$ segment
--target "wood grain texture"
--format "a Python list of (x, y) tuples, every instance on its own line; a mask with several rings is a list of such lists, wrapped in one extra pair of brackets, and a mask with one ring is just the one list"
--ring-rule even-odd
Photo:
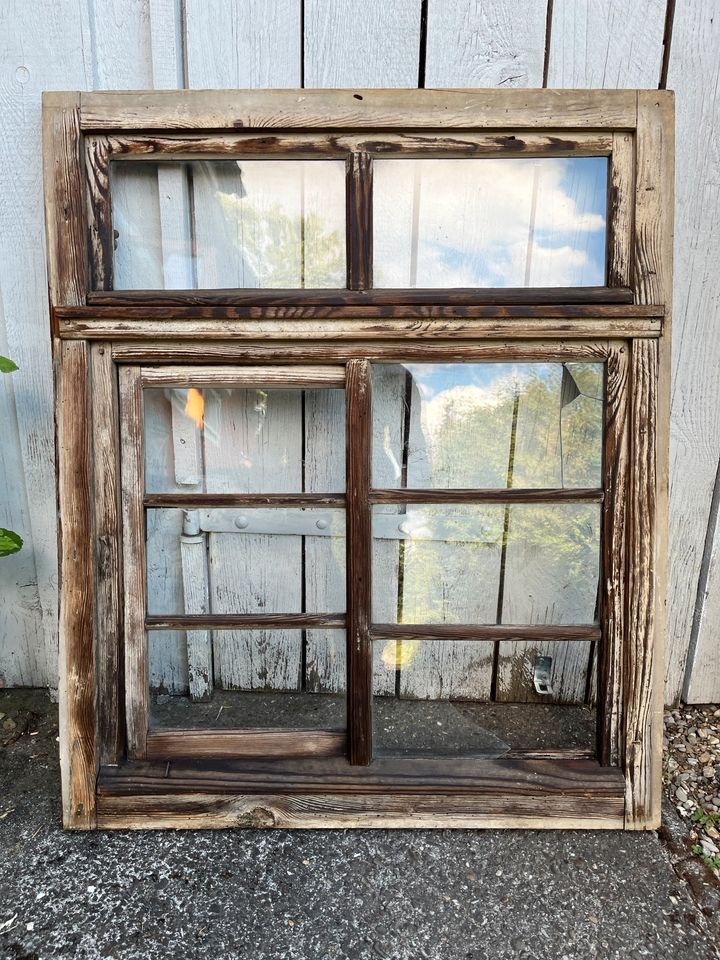
[(659, 84), (665, 16), (665, 0), (642, 0), (630, 6), (621, 0), (596, 0), (592, 3), (578, 3), (573, 0), (553, 0), (551, 32), (547, 82), (548, 87), (611, 89), (655, 87)]
[(347, 366), (346, 400), (347, 418), (347, 585), (348, 743), (348, 756), (352, 764), (365, 765), (372, 761), (372, 646), (369, 634), (372, 571), (372, 538), (369, 496), (372, 452), (372, 428), (370, 366), (366, 360), (351, 360)]
[(100, 763), (116, 763), (124, 751), (123, 652), (123, 604), (120, 511), (120, 450), (117, 370), (113, 362), (109, 343), (92, 345), (90, 352), (94, 525), (93, 548), (95, 587), (95, 627), (96, 647), (98, 752)]
[[(670, 470), (671, 474), (669, 534), (673, 569), (668, 600), (666, 683), (668, 700), (675, 701), (680, 696), (694, 703), (720, 701), (719, 624), (717, 613), (719, 599), (717, 505), (720, 438), (716, 399), (720, 391), (720, 345), (716, 334), (720, 283), (713, 266), (720, 254), (716, 212), (720, 201), (720, 157), (712, 144), (720, 121), (720, 56), (720, 20), (713, 2), (677, 2), (667, 84), (676, 91), (677, 115), (676, 238)], [(690, 656), (686, 663), (687, 640), (691, 640)]]
[[(210, 603), (207, 563), (207, 544), (205, 535), (183, 535), (180, 540), (180, 548), (182, 569), (184, 612), (189, 615), (203, 616), (209, 613)], [(205, 701), (211, 699), (213, 691), (213, 672), (212, 639), (211, 631), (207, 629), (189, 629), (186, 634), (189, 696), (193, 702)]]
[(372, 623), (370, 629), (371, 639), (398, 639), (438, 641), (455, 641), (463, 639), (498, 642), (524, 639), (535, 643), (545, 641), (595, 641), (601, 639), (601, 629), (595, 625), (501, 624), (481, 624), (477, 623), (459, 624), (444, 623), (431, 625), (413, 623), (395, 624)]
[[(479, 91), (467, 90), (374, 90), (354, 88), (350, 90), (230, 90), (184, 90), (180, 96), (161, 91), (101, 92), (80, 93), (80, 128), (90, 131), (119, 130), (158, 130), (286, 128), (343, 128), (357, 126), (369, 129), (418, 128), (466, 128), (489, 127), (515, 129), (534, 127), (589, 129), (603, 128), (634, 129), (636, 114), (636, 97), (634, 91), (616, 90), (593, 91), (525, 90)], [(206, 70), (220, 71), (224, 60), (214, 57), (206, 63)], [(211, 86), (206, 76), (203, 85)]]
[(420, 34), (420, 10), (415, 0), (399, 0), (391, 5), (362, 1), (350, 12), (343, 0), (306, 0), (304, 11), (304, 85), (309, 88), (320, 87), (414, 87), (417, 83)]
[(602, 489), (540, 488), (524, 488), (440, 489), (436, 488), (422, 489), (416, 488), (410, 489), (402, 488), (398, 489), (371, 490), (369, 495), (371, 503), (421, 504), (440, 503), (466, 503), (481, 502), (494, 504), (517, 503), (559, 503), (602, 502), (604, 495)]
[(602, 583), (600, 593), (600, 608), (603, 636), (597, 660), (598, 757), (604, 765), (623, 763), (625, 748), (623, 726), (624, 703), (623, 694), (623, 674), (627, 596), (627, 509), (629, 474), (629, 439), (628, 435), (630, 394), (629, 347), (621, 343), (608, 357), (606, 375), (606, 390), (603, 483), (606, 494), (602, 539)]
[(123, 545), (124, 619), (125, 657), (125, 699), (127, 748), (129, 757), (141, 757), (145, 755), (149, 710), (149, 677), (147, 639), (144, 624), (148, 593), (145, 536), (145, 518), (142, 504), (145, 485), (145, 472), (143, 430), (143, 401), (139, 367), (123, 367), (120, 372), (121, 450), (121, 490)]
[(301, 388), (345, 387), (345, 371), (343, 366), (326, 366), (309, 367), (295, 366), (291, 368), (253, 367), (216, 367), (204, 365), (196, 368), (178, 367), (144, 368), (140, 372), (143, 385), (150, 386), (170, 385), (174, 387), (193, 386), (251, 388), (257, 387), (265, 389), (278, 388)]
[(449, 3), (438, 0), (429, 0), (428, 9), (425, 85), (429, 87), (478, 87), (482, 88), (539, 87), (543, 86), (543, 68), (545, 43), (546, 0), (522, 0), (518, 3), (497, 2), (481, 4), (471, 0), (459, 0)]
[(60, 744), (63, 799), (63, 825), (68, 828), (88, 829), (95, 826), (95, 782), (99, 760), (96, 740), (95, 645), (94, 631), (92, 445), (90, 402), (90, 370), (89, 349), (85, 343), (63, 344), (59, 356), (60, 364), (57, 387), (57, 438), (59, 459), (58, 492), (60, 571), (63, 582), (60, 606)]
[(656, 437), (658, 356), (657, 343), (639, 340), (633, 343), (630, 363), (632, 390), (629, 415), (630, 455), (627, 526), (627, 627), (622, 675), (624, 708), (626, 801), (625, 817), (627, 829), (655, 829), (660, 821), (661, 786), (661, 743), (657, 733), (662, 734), (662, 698), (657, 696), (662, 660), (656, 646), (656, 551), (657, 517)]
[(367, 290), (372, 286), (373, 216), (372, 185), (372, 160), (367, 153), (352, 153), (346, 164), (346, 218), (348, 243), (347, 248), (347, 287), (351, 290)]
[(149, 759), (183, 757), (197, 759), (220, 757), (239, 758), (306, 757), (342, 757), (346, 747), (346, 737), (344, 731), (336, 731), (309, 729), (259, 729), (221, 730), (162, 729), (149, 732), (147, 742), (147, 755)]

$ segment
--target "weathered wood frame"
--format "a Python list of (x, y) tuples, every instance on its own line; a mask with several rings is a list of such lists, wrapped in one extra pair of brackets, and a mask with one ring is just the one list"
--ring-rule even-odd
[[(45, 94), (43, 125), (51, 318), (56, 366), (61, 602), (60, 606), (61, 740), (64, 824), (70, 828), (167, 826), (497, 826), (651, 828), (659, 824), (669, 404), (669, 347), (672, 252), (673, 101), (665, 91), (307, 91), (197, 91)], [(118, 370), (134, 366), (211, 364), (346, 364), (361, 419), (368, 360), (499, 359), (510, 355), (546, 359), (601, 355), (607, 366), (604, 546), (598, 759), (558, 752), (490, 761), (379, 761), (360, 767), (332, 758), (276, 761), (167, 759), (172, 744), (158, 745), (164, 760), (125, 761), (123, 646), (125, 636), (121, 540), (137, 505), (119, 498)], [(105, 271), (108, 241), (103, 229), (102, 159), (113, 155), (147, 156), (247, 152), (317, 156), (316, 146), (361, 158), (349, 166), (348, 209), (368, 210), (361, 175), (380, 143), (406, 157), (434, 149), (449, 155), (517, 155), (519, 138), (528, 155), (554, 152), (550, 137), (564, 141), (557, 153), (606, 152), (612, 156), (609, 287), (588, 291), (393, 291), (369, 289), (368, 254), (350, 263), (348, 291), (92, 292), (92, 279)], [(348, 609), (349, 639), (362, 664), (372, 640), (361, 612), (367, 603), (367, 546), (355, 554), (358, 578)], [(355, 542), (366, 543), (370, 481), (347, 494)], [(349, 710), (367, 711), (368, 690), (359, 676)], [(349, 454), (361, 463), (369, 440), (361, 428)], [(122, 375), (125, 403), (138, 410), (138, 390)], [(350, 744), (350, 757), (367, 760), (367, 743)], [(399, 628), (376, 625), (376, 636)]]

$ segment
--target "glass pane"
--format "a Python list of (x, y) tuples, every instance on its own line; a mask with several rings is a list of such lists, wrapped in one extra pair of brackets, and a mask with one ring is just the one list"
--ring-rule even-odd
[(189, 162), (118, 161), (111, 163), (110, 174), (114, 237), (114, 289), (251, 288), (344, 288), (346, 283), (345, 242), (345, 163), (333, 160), (206, 160)]
[(374, 660), (376, 683), (373, 710), (375, 755), (485, 756), (498, 757), (509, 751), (575, 747), (593, 750), (595, 746), (595, 711), (584, 703), (585, 689), (575, 703), (565, 703), (567, 692), (561, 688), (563, 671), (568, 671), (568, 660), (576, 660), (587, 668), (589, 643), (564, 643), (565, 653), (550, 669), (552, 682), (558, 684), (551, 694), (540, 695), (535, 692), (532, 672), (515, 671), (523, 677), (522, 690), (518, 681), (515, 699), (522, 702), (489, 703), (493, 656), (491, 644), (482, 642), (448, 641), (389, 640), (374, 642)]
[(144, 391), (145, 453), (146, 490), (151, 493), (172, 492), (245, 493), (342, 493), (345, 488), (345, 392), (341, 389), (243, 389), (151, 388)]
[(600, 504), (434, 505), (383, 506), (373, 508), (373, 618), (374, 622), (476, 624), (594, 623), (597, 617), (600, 521)]
[(373, 483), (375, 487), (440, 488), (478, 488), (517, 487), (597, 488), (601, 486), (603, 422), (604, 364), (579, 362), (563, 363), (507, 363), (398, 364), (373, 366)]
[[(201, 729), (296, 728), (343, 729), (346, 722), (344, 668), (345, 632), (340, 630), (330, 631), (326, 660), (329, 665), (335, 652), (341, 660), (342, 670), (335, 670), (337, 681), (332, 686), (316, 687), (311, 693), (304, 681), (303, 664), (312, 654), (303, 631), (216, 631), (175, 632), (153, 631), (148, 632), (151, 727), (159, 728)], [(169, 676), (170, 663), (182, 664), (182, 669)], [(198, 686), (193, 680), (196, 675), (210, 679)]]
[(148, 611), (149, 615), (292, 613), (342, 613), (345, 609), (345, 513), (342, 509), (298, 508), (205, 509), (193, 510), (154, 508), (147, 510), (147, 563)]
[(373, 166), (374, 286), (419, 288), (588, 286), (605, 284), (608, 161), (606, 157), (573, 158), (376, 159)]

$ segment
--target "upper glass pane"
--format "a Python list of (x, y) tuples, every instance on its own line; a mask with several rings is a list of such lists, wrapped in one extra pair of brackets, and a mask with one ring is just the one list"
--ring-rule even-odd
[(373, 365), (373, 485), (377, 488), (597, 488), (601, 487), (604, 365), (582, 362), (560, 363), (509, 363), (389, 364)]
[(185, 388), (152, 388), (144, 390), (145, 452), (145, 484), (148, 493), (186, 492), (203, 493), (337, 493), (345, 490), (345, 392), (341, 389)]
[(379, 159), (373, 163), (374, 281), (375, 287), (404, 288), (596, 286), (606, 284), (606, 241), (608, 161), (606, 157), (563, 158)]
[(345, 236), (345, 161), (325, 160), (207, 160), (190, 162), (112, 161), (110, 174), (114, 244), (114, 289), (260, 288), (343, 288), (346, 284)]

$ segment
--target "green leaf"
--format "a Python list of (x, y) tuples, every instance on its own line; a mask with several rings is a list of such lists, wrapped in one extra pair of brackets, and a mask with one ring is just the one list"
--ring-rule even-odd
[(17, 552), (21, 549), (23, 542), (22, 538), (15, 532), (4, 528), (0, 528), (0, 557), (8, 556)]
[(17, 365), (10, 359), (4, 356), (0, 356), (0, 372), (4, 373), (8, 373), (13, 372), (19, 369)]

